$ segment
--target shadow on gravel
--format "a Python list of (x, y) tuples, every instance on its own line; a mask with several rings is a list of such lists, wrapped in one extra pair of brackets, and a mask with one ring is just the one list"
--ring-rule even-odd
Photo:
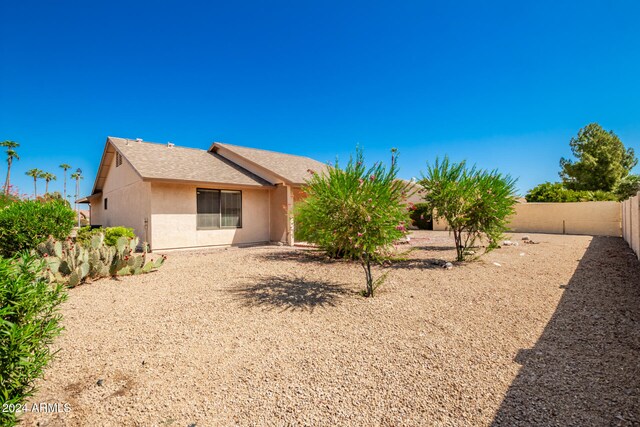
[(263, 260), (270, 261), (291, 261), (304, 263), (329, 264), (340, 260), (332, 260), (319, 251), (311, 249), (293, 249), (295, 250), (281, 251), (275, 251), (260, 255)]
[(395, 261), (387, 268), (392, 269), (422, 269), (420, 270), (429, 269), (442, 269), (445, 264), (447, 260), (435, 258), (430, 258), (422, 259), (416, 258), (412, 258), (405, 261)]
[(238, 287), (229, 291), (242, 301), (242, 305), (248, 307), (264, 307), (268, 309), (279, 309), (283, 311), (292, 311), (301, 310), (313, 312), (316, 307), (335, 306), (342, 296), (355, 294), (354, 292), (338, 285), (327, 282), (315, 281), (308, 281), (301, 277), (274, 276), (252, 285)]
[(640, 263), (621, 238), (594, 237), (566, 288), (555, 312), (533, 349), (522, 349), (515, 358), (522, 366), (519, 373), (511, 385), (493, 421), (493, 426), (590, 426), (594, 425), (621, 426), (640, 425)]

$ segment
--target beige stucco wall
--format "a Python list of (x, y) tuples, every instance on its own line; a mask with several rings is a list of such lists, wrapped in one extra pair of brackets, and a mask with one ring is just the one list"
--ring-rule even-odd
[[(581, 202), (577, 203), (517, 203), (516, 212), (510, 219), (509, 228), (515, 232), (563, 234), (603, 235), (612, 236), (621, 236), (622, 211), (620, 202)], [(434, 221), (434, 230), (447, 230), (447, 225), (445, 221)]]
[(625, 240), (634, 251), (640, 260), (640, 192), (637, 195), (628, 199), (622, 203), (623, 221), (622, 220), (623, 236)]
[(288, 211), (288, 200), (290, 191), (286, 185), (277, 185), (274, 190), (271, 191), (270, 210), (271, 222), (270, 241), (288, 243)]
[[(270, 191), (266, 189), (242, 189), (242, 228), (236, 228), (213, 230), (197, 230), (197, 208), (196, 189), (209, 187), (183, 184), (155, 183), (151, 183), (151, 223), (152, 237), (151, 242), (153, 250), (224, 245), (234, 245), (266, 242), (270, 240)], [(217, 187), (213, 189), (239, 189), (230, 187), (226, 188)]]
[[(148, 241), (149, 237), (145, 225), (145, 220), (149, 220), (150, 208), (150, 183), (143, 181), (128, 162), (124, 159), (122, 164), (116, 168), (114, 160), (112, 161), (103, 187), (101, 196), (91, 198), (91, 224), (105, 227), (122, 226), (133, 228), (141, 242)], [(104, 198), (108, 199), (107, 211), (104, 210)]]

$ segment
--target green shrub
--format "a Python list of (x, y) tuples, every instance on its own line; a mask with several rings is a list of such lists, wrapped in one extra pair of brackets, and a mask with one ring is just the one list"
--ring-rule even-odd
[[(45, 367), (53, 355), (49, 347), (62, 328), (60, 324), (61, 316), (58, 310), (60, 304), (67, 298), (62, 285), (52, 285), (43, 276), (44, 261), (30, 255), (24, 255), (20, 258), (0, 258), (0, 406), (23, 404), (25, 400), (35, 392), (34, 383), (42, 374)], [(3, 411), (0, 414), (0, 426), (14, 425), (16, 421), (16, 413)]]
[(298, 228), (298, 234), (302, 239), (315, 244), (332, 257), (339, 256), (360, 262), (364, 269), (366, 278), (366, 287), (365, 296), (372, 296), (381, 279), (374, 282), (371, 273), (370, 263), (385, 257), (390, 246), (407, 233), (406, 226), (410, 220), (406, 200), (408, 188), (407, 182), (396, 179), (397, 167), (393, 158), (391, 167), (387, 170), (380, 162), (369, 168), (365, 168), (362, 150), (357, 150), (356, 159), (351, 158), (345, 169), (341, 169), (338, 164), (322, 173), (311, 171), (311, 175), (303, 190), (308, 196), (296, 206), (295, 217)]
[(410, 214), (414, 226), (424, 230), (429, 229), (432, 222), (432, 209), (430, 205), (426, 203), (416, 203), (414, 207)]
[(454, 235), (458, 261), (464, 261), (470, 254), (469, 250), (481, 236), (488, 239), (489, 243), (485, 252), (495, 248), (507, 227), (507, 218), (514, 213), (516, 180), (507, 175), (503, 175), (495, 171), (480, 170), (473, 167), (467, 168), (465, 162), (451, 163), (446, 156), (441, 163), (437, 158), (433, 166), (428, 165), (427, 173), (419, 183), (425, 188), (425, 200), (434, 210), (434, 216), (445, 219)]
[(78, 229), (75, 240), (82, 245), (85, 246), (89, 245), (92, 237), (105, 231), (101, 228), (96, 228), (92, 229), (89, 225)]
[(575, 190), (568, 189), (561, 183), (554, 183), (546, 182), (535, 187), (528, 192), (525, 198), (528, 202), (575, 202), (598, 201), (614, 201), (619, 199), (619, 196), (611, 192), (607, 192), (600, 190), (595, 191)]
[(50, 234), (57, 239), (64, 239), (69, 235), (75, 223), (75, 215), (73, 211), (60, 201), (52, 201), (46, 202), (31, 200), (19, 200), (0, 210), (0, 256), (10, 257), (20, 251), (35, 249), (38, 244), (46, 240)]
[(105, 244), (109, 246), (115, 246), (117, 241), (119, 237), (125, 237), (128, 239), (132, 239), (136, 237), (133, 228), (130, 228), (119, 226), (115, 227), (109, 227), (104, 229), (105, 239)]
[(617, 185), (615, 189), (615, 193), (619, 200), (623, 201), (631, 197), (636, 196), (639, 191), (640, 193), (640, 175), (629, 175), (622, 179)]
[(0, 209), (1, 209), (13, 203), (18, 200), (20, 199), (14, 195), (2, 193), (0, 191)]

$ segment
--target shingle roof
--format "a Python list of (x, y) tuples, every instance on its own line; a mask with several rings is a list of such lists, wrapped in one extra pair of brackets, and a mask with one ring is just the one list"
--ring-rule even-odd
[(271, 151), (251, 148), (216, 142), (211, 146), (210, 151), (215, 151), (217, 147), (222, 147), (251, 162), (260, 166), (281, 177), (288, 183), (298, 185), (304, 184), (306, 179), (310, 178), (309, 169), (319, 173), (325, 170), (328, 166), (325, 164), (308, 157), (294, 155)]
[(107, 139), (129, 162), (143, 179), (155, 179), (203, 182), (249, 186), (271, 186), (270, 183), (241, 167), (217, 154), (199, 149), (174, 146), (170, 148), (167, 144), (152, 143), (113, 137)]

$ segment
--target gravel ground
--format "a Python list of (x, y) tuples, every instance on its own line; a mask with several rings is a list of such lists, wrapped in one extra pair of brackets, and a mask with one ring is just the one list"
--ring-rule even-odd
[[(192, 252), (173, 252), (161, 270), (153, 274), (102, 281), (72, 289), (63, 309), (66, 331), (56, 342), (61, 349), (31, 403), (70, 403), (70, 413), (26, 413), (23, 426), (80, 426), (355, 425), (359, 426), (570, 425), (639, 425), (640, 415), (640, 265), (620, 238), (577, 236), (529, 235), (540, 244), (501, 248), (476, 261), (446, 270), (436, 264), (455, 257), (451, 239), (442, 232), (415, 232), (408, 260), (375, 271), (390, 273), (375, 299), (359, 297), (364, 274), (358, 265), (327, 261), (309, 250), (274, 247), (235, 248)], [(521, 235), (513, 234), (512, 240), (521, 242)]]

